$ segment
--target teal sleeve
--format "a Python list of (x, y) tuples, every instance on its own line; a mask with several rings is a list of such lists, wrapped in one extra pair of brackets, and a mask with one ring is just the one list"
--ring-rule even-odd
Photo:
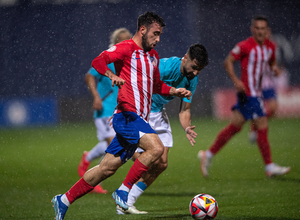
[(193, 95), (194, 95), (198, 82), (199, 79), (197, 75), (191, 82), (189, 88), (188, 86), (187, 90), (191, 91), (192, 95), (190, 98), (191, 99), (183, 98), (183, 101), (190, 103), (191, 103)]

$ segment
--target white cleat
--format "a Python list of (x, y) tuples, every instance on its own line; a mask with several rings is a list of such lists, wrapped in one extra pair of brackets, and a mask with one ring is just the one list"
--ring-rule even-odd
[(290, 167), (283, 167), (276, 164), (273, 165), (271, 169), (265, 172), (267, 177), (271, 177), (276, 176), (283, 175), (289, 172), (290, 171)]
[(208, 169), (211, 164), (211, 159), (208, 159), (206, 156), (206, 152), (201, 150), (198, 153), (198, 158), (200, 161), (200, 165), (201, 171), (204, 177), (208, 177)]
[(145, 214), (149, 213), (145, 211), (141, 211), (137, 210), (135, 206), (130, 206), (129, 205), (128, 210), (124, 210), (124, 209), (117, 205), (116, 208), (116, 213), (120, 215), (129, 214)]

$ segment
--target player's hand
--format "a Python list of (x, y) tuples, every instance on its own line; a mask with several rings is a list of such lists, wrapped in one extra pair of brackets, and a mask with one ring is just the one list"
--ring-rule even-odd
[(234, 82), (234, 86), (237, 92), (240, 93), (244, 92), (245, 94), (246, 88), (244, 84), (241, 80), (237, 80), (235, 81)]
[(121, 86), (125, 84), (125, 80), (121, 78), (114, 74), (113, 74), (110, 79), (111, 79), (112, 83), (112, 87), (114, 87), (114, 85), (118, 86), (119, 89), (121, 89)]
[(195, 127), (196, 126), (189, 126), (185, 129), (186, 135), (186, 136), (192, 146), (194, 146), (195, 142), (196, 144), (195, 138), (197, 137), (197, 133), (194, 131)]
[(274, 73), (274, 76), (279, 76), (281, 74), (281, 70), (280, 69), (277, 65), (273, 65), (271, 68)]
[(102, 101), (100, 97), (96, 97), (95, 99), (94, 97), (93, 105), (93, 109), (96, 110), (101, 111), (103, 108)]
[(186, 97), (187, 99), (191, 99), (190, 98), (192, 94), (189, 90), (187, 90), (184, 88), (179, 88), (175, 90), (175, 94), (174, 95), (178, 97), (182, 98)]

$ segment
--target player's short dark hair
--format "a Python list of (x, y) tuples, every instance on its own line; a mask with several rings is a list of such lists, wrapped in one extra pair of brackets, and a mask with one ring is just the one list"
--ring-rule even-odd
[(208, 54), (206, 48), (201, 44), (197, 43), (192, 45), (191, 45), (188, 50), (187, 53), (190, 59), (192, 60), (196, 59), (197, 62), (201, 69), (208, 65)]
[(253, 25), (255, 21), (265, 21), (267, 24), (268, 26), (268, 20), (266, 16), (262, 15), (256, 15), (256, 16), (252, 18), (251, 23), (251, 25)]
[(163, 18), (162, 18), (158, 15), (156, 13), (147, 11), (148, 12), (146, 12), (138, 17), (137, 26), (137, 30), (138, 32), (141, 26), (145, 26), (147, 28), (153, 23), (157, 23), (162, 27), (166, 26), (166, 24), (164, 22)]

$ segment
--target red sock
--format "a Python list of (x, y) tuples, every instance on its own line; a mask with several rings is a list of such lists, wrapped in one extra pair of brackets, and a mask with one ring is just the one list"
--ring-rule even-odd
[(262, 156), (265, 164), (267, 164), (272, 163), (270, 147), (267, 135), (268, 131), (268, 128), (266, 128), (257, 131), (257, 143), (258, 145)]
[(209, 149), (211, 153), (216, 154), (227, 142), (232, 136), (241, 130), (241, 127), (238, 127), (232, 124), (229, 124), (229, 125), (222, 129), (217, 136), (214, 142), (210, 148), (211, 149)]
[(137, 158), (134, 163), (130, 169), (124, 181), (123, 182), (124, 185), (130, 189), (131, 189), (134, 183), (142, 177), (145, 172), (147, 172), (150, 167), (143, 165)]
[(93, 190), (94, 187), (90, 185), (82, 178), (78, 181), (78, 182), (74, 184), (68, 192), (66, 192), (66, 195), (71, 205), (76, 199), (77, 199), (81, 197), (89, 192)]

